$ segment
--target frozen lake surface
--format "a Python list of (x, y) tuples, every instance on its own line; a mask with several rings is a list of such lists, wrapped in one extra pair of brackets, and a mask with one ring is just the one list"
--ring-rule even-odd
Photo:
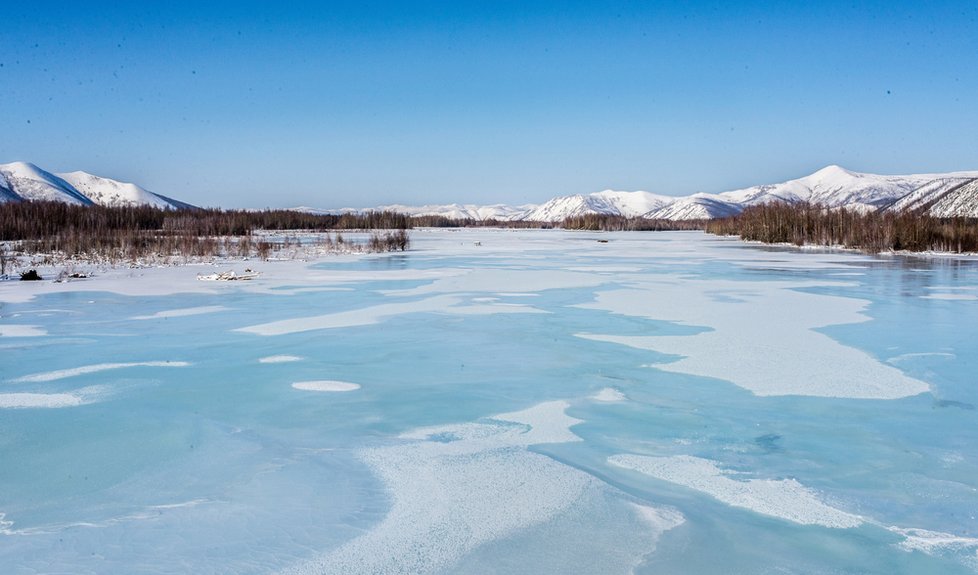
[(0, 573), (242, 573), (335, 574), (496, 573), (706, 573), (976, 573), (978, 561), (978, 260), (876, 256), (756, 246), (694, 232), (591, 233), (537, 230), (415, 230), (410, 253), (331, 257), (317, 262), (250, 262), (263, 276), (250, 282), (197, 282), (196, 267), (111, 272), (70, 284), (4, 282), (0, 288)]

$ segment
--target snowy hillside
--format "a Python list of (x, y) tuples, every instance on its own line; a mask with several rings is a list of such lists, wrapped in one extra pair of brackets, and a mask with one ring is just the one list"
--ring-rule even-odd
[[(768, 184), (716, 194), (697, 194), (677, 199), (664, 207), (645, 214), (645, 218), (675, 220), (710, 219), (734, 215), (749, 206), (774, 202), (809, 202), (832, 208), (842, 208), (864, 212), (888, 209), (899, 211), (937, 205), (940, 199), (941, 208), (928, 213), (941, 216), (969, 215), (973, 206), (978, 210), (978, 193), (962, 187), (978, 177), (978, 173), (968, 172), (890, 176), (855, 172), (833, 165), (804, 177), (777, 184)], [(956, 200), (950, 197), (951, 192), (959, 188), (963, 190)]]
[(684, 220), (709, 219), (720, 218), (737, 214), (743, 209), (743, 205), (725, 201), (715, 195), (707, 194), (694, 194), (696, 195), (681, 198), (661, 208), (642, 214), (645, 219), (659, 219), (679, 221)]
[(144, 205), (162, 208), (188, 208), (192, 206), (183, 202), (150, 192), (135, 184), (116, 181), (111, 179), (97, 176), (81, 171), (57, 174), (63, 179), (96, 204), (107, 206), (129, 206)]
[(5, 201), (15, 200), (50, 201), (57, 201), (79, 205), (92, 205), (94, 202), (79, 192), (70, 184), (61, 178), (32, 164), (23, 162), (15, 162), (0, 165), (0, 186), (6, 189), (6, 193), (0, 194), (0, 200)]
[(978, 217), (978, 178), (974, 178), (961, 186), (955, 188), (947, 193), (927, 210), (926, 214), (936, 217)]
[(624, 191), (607, 190), (591, 194), (592, 197), (601, 198), (618, 210), (619, 214), (625, 217), (638, 217), (646, 213), (663, 207), (675, 201), (675, 197), (656, 194), (643, 191), (628, 192)]
[(16, 162), (7, 164), (0, 164), (0, 202), (15, 201), (56, 201), (79, 205), (129, 206), (142, 205), (180, 209), (194, 207), (189, 204), (150, 192), (134, 184), (120, 182), (79, 171), (60, 174), (50, 173), (30, 163)]
[(480, 221), (490, 220), (505, 221), (512, 221), (525, 219), (526, 214), (536, 206), (510, 206), (499, 204), (482, 206), (476, 205), (446, 204), (448, 205), (428, 205), (415, 207), (400, 205), (392, 205), (380, 206), (374, 211), (391, 211), (406, 214), (412, 216), (440, 216), (452, 219), (468, 219)]

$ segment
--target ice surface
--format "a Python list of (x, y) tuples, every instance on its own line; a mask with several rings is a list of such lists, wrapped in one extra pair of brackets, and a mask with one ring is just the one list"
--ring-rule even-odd
[[(697, 233), (598, 233), (557, 230), (412, 230), (412, 249), (406, 253), (329, 257), (316, 262), (248, 262), (262, 279), (223, 285), (196, 281), (196, 273), (227, 270), (227, 265), (103, 270), (78, 282), (0, 282), (3, 326), (29, 324), (47, 336), (4, 340), (0, 376), (0, 462), (0, 501), (0, 563), (11, 573), (481, 573), (755, 573), (773, 569), (795, 573), (975, 573), (978, 506), (978, 434), (973, 359), (978, 356), (978, 309), (967, 301), (936, 302), (920, 296), (976, 293), (977, 260), (908, 258), (751, 245)], [(363, 385), (345, 393), (295, 389), (293, 383), (335, 390), (324, 378)], [(612, 464), (616, 457), (636, 457), (630, 469)], [(168, 359), (180, 370), (154, 366)]]

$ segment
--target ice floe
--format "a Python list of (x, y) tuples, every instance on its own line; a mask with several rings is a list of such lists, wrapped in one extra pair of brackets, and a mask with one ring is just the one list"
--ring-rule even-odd
[(735, 479), (732, 472), (720, 468), (714, 461), (686, 455), (659, 457), (626, 454), (609, 457), (608, 462), (618, 467), (634, 470), (649, 476), (703, 492), (728, 505), (748, 509), (754, 512), (805, 525), (818, 525), (835, 528), (845, 528), (856, 527), (864, 522), (863, 518), (829, 506), (822, 502), (816, 493), (793, 479), (772, 480), (768, 479)]
[(934, 556), (943, 552), (957, 552), (978, 549), (978, 538), (964, 537), (946, 533), (915, 528), (888, 527), (889, 530), (906, 538), (896, 545), (902, 549), (909, 551), (920, 551)]
[(299, 390), (321, 392), (345, 392), (360, 389), (361, 385), (354, 383), (330, 380), (319, 380), (317, 381), (306, 381), (293, 383), (292, 387)]
[(72, 407), (94, 403), (109, 393), (105, 386), (89, 386), (71, 392), (51, 393), (18, 392), (12, 393), (0, 393), (0, 408), (15, 409), (38, 408), (61, 408)]
[(590, 397), (595, 401), (612, 403), (625, 401), (626, 397), (620, 390), (614, 388), (608, 387), (600, 390)]
[(609, 342), (681, 357), (658, 365), (658, 369), (727, 380), (760, 396), (785, 395), (879, 399), (894, 399), (928, 392), (929, 386), (857, 349), (843, 345), (815, 329), (826, 326), (867, 321), (868, 317), (862, 313), (868, 304), (865, 300), (800, 292), (796, 289), (827, 284), (799, 282), (744, 282), (667, 277), (661, 280), (644, 282), (637, 288), (598, 292), (595, 302), (580, 307), (707, 328), (703, 332), (692, 335), (633, 336), (581, 333), (576, 335), (589, 340)]
[(271, 364), (278, 363), (287, 363), (301, 361), (304, 359), (300, 356), (288, 355), (274, 355), (260, 358), (259, 363)]
[(227, 307), (219, 305), (213, 306), (202, 306), (161, 311), (153, 314), (133, 316), (129, 319), (140, 320), (163, 319), (199, 315), (214, 313), (231, 309)]
[(978, 295), (966, 293), (934, 293), (926, 295), (920, 296), (921, 299), (956, 301), (973, 301), (978, 300)]
[(546, 313), (540, 310), (527, 306), (508, 304), (464, 304), (462, 299), (454, 296), (440, 295), (416, 301), (384, 304), (370, 307), (315, 316), (302, 317), (276, 321), (240, 328), (235, 331), (267, 336), (281, 335), (316, 330), (333, 329), (377, 324), (390, 317), (414, 313), (438, 313), (464, 315), (483, 315), (503, 313)]
[(40, 326), (30, 325), (4, 324), (0, 324), (0, 337), (37, 337), (47, 335), (47, 331)]
[(86, 403), (85, 399), (79, 395), (71, 393), (5, 393), (0, 395), (0, 408), (59, 408), (76, 406)]

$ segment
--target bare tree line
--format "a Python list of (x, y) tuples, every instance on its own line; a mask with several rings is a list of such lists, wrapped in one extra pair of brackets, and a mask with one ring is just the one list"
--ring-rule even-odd
[(874, 253), (891, 250), (956, 252), (978, 252), (978, 220), (971, 218), (936, 218), (917, 213), (864, 213), (842, 209), (830, 209), (812, 204), (772, 203), (748, 207), (737, 216), (705, 222), (705, 231), (720, 235), (737, 235), (743, 239), (771, 243), (790, 243), (796, 245), (840, 246)]
[[(55, 202), (9, 202), (0, 204), (0, 263), (5, 268), (7, 260), (15, 255), (56, 254), (62, 257), (116, 262), (146, 259), (163, 260), (174, 257), (191, 258), (206, 258), (215, 256), (268, 258), (272, 253), (299, 243), (298, 238), (258, 236), (257, 231), (307, 230), (318, 233), (305, 241), (306, 245), (337, 251), (387, 251), (408, 249), (409, 241), (406, 230), (411, 222), (406, 215), (389, 212), (363, 214), (322, 215), (283, 210), (250, 211), (205, 209), (169, 210), (146, 206), (130, 207), (78, 206)], [(374, 232), (368, 241), (361, 243), (345, 241), (339, 230), (396, 230)]]

